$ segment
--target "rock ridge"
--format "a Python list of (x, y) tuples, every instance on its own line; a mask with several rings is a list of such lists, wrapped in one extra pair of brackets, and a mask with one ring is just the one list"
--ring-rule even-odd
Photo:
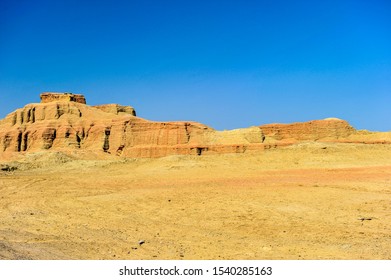
[(86, 104), (86, 100), (84, 96), (85, 95), (69, 93), (49, 92), (45, 92), (40, 94), (41, 103), (47, 103), (55, 101), (68, 101), (82, 103), (82, 104)]
[(226, 153), (239, 153), (260, 152), (264, 150), (283, 147), (305, 141), (348, 143), (391, 144), (391, 133), (376, 133), (356, 130), (346, 121), (334, 118), (299, 123), (285, 124), (270, 124), (227, 131), (217, 131), (212, 128), (197, 122), (186, 121), (168, 122), (149, 121), (136, 116), (134, 107), (111, 104), (92, 106), (86, 105), (84, 97), (67, 94), (56, 95), (45, 95), (41, 103), (30, 104), (7, 115), (0, 123), (0, 159), (6, 159), (18, 155), (23, 155), (27, 153), (45, 151), (59, 151), (67, 154), (92, 155), (99, 157), (108, 155), (122, 157), (161, 157), (171, 155), (202, 155)]

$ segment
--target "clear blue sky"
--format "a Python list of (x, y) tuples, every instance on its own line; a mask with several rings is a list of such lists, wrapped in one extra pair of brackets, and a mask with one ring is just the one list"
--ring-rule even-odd
[(191, 120), (198, 121), (218, 129), (230, 129), (275, 122), (285, 123), (332, 117), (346, 118), (355, 128), (382, 131), (391, 131), (391, 0), (320, 1), (230, 0), (162, 1), (143, 0), (115, 1), (46, 1), (0, 0), (0, 117), (28, 103), (39, 102), (39, 93), (45, 91), (61, 91), (85, 94), (89, 104), (115, 103), (134, 106), (139, 116), (147, 119), (163, 121), (178, 120)]

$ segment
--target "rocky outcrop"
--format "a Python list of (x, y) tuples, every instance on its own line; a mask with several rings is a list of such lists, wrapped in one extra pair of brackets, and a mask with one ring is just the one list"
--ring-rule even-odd
[(49, 92), (45, 92), (40, 95), (41, 101), (41, 103), (45, 103), (57, 101), (61, 101), (76, 102), (84, 104), (86, 104), (86, 100), (84, 96), (80, 94), (64, 93)]
[(346, 139), (357, 131), (345, 121), (335, 118), (329, 118), (322, 120), (316, 120), (307, 122), (287, 124), (268, 124), (260, 126), (260, 128), (263, 132), (268, 142), (273, 141), (306, 141), (333, 140)]
[(248, 150), (255, 150), (250, 145), (262, 143), (264, 138), (261, 130), (257, 127), (221, 132), (196, 122), (157, 122), (149, 121), (136, 117), (133, 107), (114, 104), (94, 106), (89, 106), (82, 103), (67, 101), (52, 101), (47, 103), (30, 104), (9, 114), (6, 118), (0, 121), (0, 157), (14, 153), (22, 153), (49, 150), (62, 151), (66, 153), (85, 152), (108, 154), (126, 157), (158, 157), (176, 154), (189, 154), (198, 155), (220, 153), (244, 152)]
[(125, 114), (129, 114), (135, 116), (136, 116), (136, 112), (134, 108), (130, 106), (123, 106), (116, 104), (104, 104), (106, 105), (101, 105), (91, 106), (93, 107), (101, 110), (108, 113), (112, 113), (117, 115), (122, 113)]
[(30, 104), (9, 114), (6, 118), (0, 121), (0, 160), (18, 154), (22, 154), (40, 151), (57, 151), (72, 155), (80, 154), (84, 157), (88, 154), (93, 154), (95, 158), (100, 156), (107, 155), (125, 157), (160, 157), (170, 155), (202, 155), (228, 153), (258, 152), (266, 149), (277, 148), (303, 141), (313, 141), (355, 143), (373, 143), (386, 144), (391, 143), (391, 133), (384, 134), (361, 131), (357, 131), (345, 121), (337, 119), (317, 120), (303, 123), (283, 124), (272, 124), (227, 131), (217, 131), (200, 123), (194, 122), (160, 122), (150, 121), (137, 117), (133, 107), (114, 104), (90, 106), (76, 100), (74, 95), (64, 95), (49, 95), (43, 98), (43, 102)]

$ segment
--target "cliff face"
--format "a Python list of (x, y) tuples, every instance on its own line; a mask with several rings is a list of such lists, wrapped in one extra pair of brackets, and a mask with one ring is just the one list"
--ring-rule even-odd
[(159, 123), (146, 121), (126, 112), (120, 115), (115, 112), (107, 112), (76, 102), (51, 102), (39, 104), (31, 104), (8, 115), (0, 125), (0, 152), (18, 152), (46, 150), (50, 149), (63, 150), (79, 149), (92, 151), (112, 153), (120, 155), (124, 154), (133, 155), (131, 148), (140, 145), (145, 146), (154, 145), (165, 146), (187, 144), (192, 134), (209, 128), (200, 124), (183, 122), (173, 123)]
[(231, 134), (222, 132), (218, 132), (211, 128), (196, 122), (157, 122), (149, 121), (136, 117), (133, 107), (113, 104), (96, 106), (92, 107), (81, 103), (69, 101), (52, 101), (47, 103), (30, 104), (9, 114), (5, 119), (0, 121), (0, 157), (17, 153), (33, 152), (48, 150), (53, 150), (71, 153), (86, 151), (99, 154), (104, 153), (127, 157), (159, 157), (176, 154), (189, 154), (198, 155), (212, 153), (244, 152), (249, 144), (262, 143), (263, 135), (259, 128), (245, 129), (240, 132)]
[(309, 121), (309, 122), (286, 124), (269, 124), (260, 126), (260, 129), (264, 132), (266, 137), (270, 140), (281, 141), (301, 141), (310, 140), (314, 141), (323, 140), (332, 140), (345, 139), (351, 135), (356, 133), (356, 130), (351, 126), (346, 121), (334, 118), (329, 118), (329, 119)]
[(117, 115), (122, 113), (126, 114), (130, 114), (134, 116), (136, 116), (136, 112), (133, 107), (129, 106), (123, 106), (116, 104), (104, 104), (106, 105), (101, 105), (91, 106), (100, 110), (108, 113), (112, 113)]
[(133, 107), (114, 104), (91, 106), (84, 104), (85, 100), (83, 96), (51, 94), (41, 95), (42, 103), (30, 104), (9, 114), (6, 118), (0, 121), (0, 159), (11, 157), (16, 154), (41, 151), (60, 151), (71, 154), (82, 154), (91, 153), (95, 155), (112, 155), (126, 157), (160, 157), (170, 155), (200, 155), (222, 153), (242, 153), (250, 151), (255, 152), (288, 145), (303, 141), (344, 142), (353, 143), (375, 143), (386, 144), (391, 143), (391, 134), (357, 131), (345, 121), (337, 119), (317, 120), (303, 123), (283, 124), (271, 124), (228, 131), (218, 131), (197, 122), (160, 122), (148, 121), (137, 117)]
[(64, 93), (49, 92), (45, 92), (40, 95), (41, 103), (47, 103), (57, 101), (69, 101), (76, 102), (84, 104), (86, 104), (86, 100), (84, 96), (80, 94)]

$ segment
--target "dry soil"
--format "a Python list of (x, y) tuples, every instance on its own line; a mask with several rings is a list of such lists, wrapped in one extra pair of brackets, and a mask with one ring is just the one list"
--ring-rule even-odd
[(304, 143), (289, 147), (250, 154), (235, 154), (200, 156), (173, 156), (159, 159), (79, 160), (56, 154), (28, 155), (22, 163), (14, 163), (20, 169), (0, 172), (0, 259), (391, 259), (391, 145), (367, 145)]

